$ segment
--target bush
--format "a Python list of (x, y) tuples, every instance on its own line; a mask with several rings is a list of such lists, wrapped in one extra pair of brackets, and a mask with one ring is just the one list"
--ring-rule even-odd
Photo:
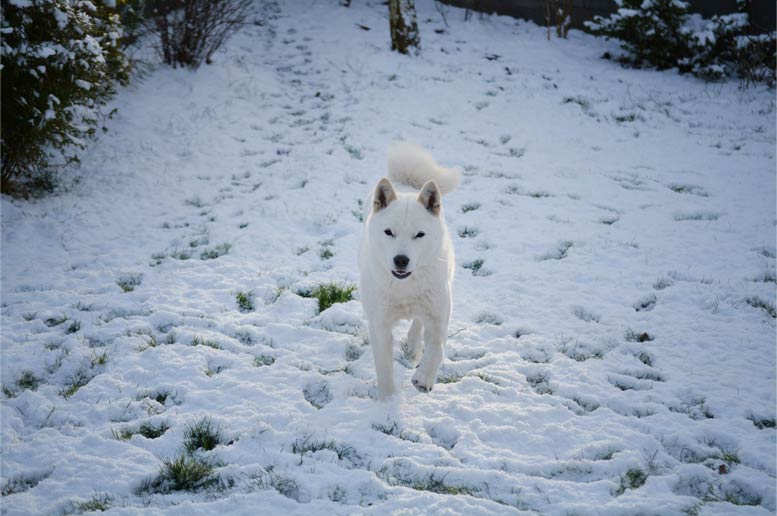
[(100, 109), (114, 94), (116, 83), (126, 83), (129, 78), (129, 64), (120, 47), (122, 29), (119, 17), (105, 2), (80, 0), (33, 0), (26, 2), (2, 0), (3, 19), (2, 24), (2, 160), (0, 189), (6, 193), (27, 193), (36, 186), (52, 186), (55, 168), (77, 161), (77, 149), (83, 149), (88, 138), (93, 137), (104, 118)]
[(622, 41), (622, 48), (628, 52), (629, 56), (624, 56), (623, 60), (635, 66), (650, 64), (659, 69), (664, 69), (676, 66), (679, 60), (690, 58), (689, 39), (689, 32), (685, 24), (688, 12), (688, 3), (677, 0), (615, 0), (618, 10), (607, 19), (597, 15), (592, 22), (586, 22), (586, 26), (593, 34), (616, 38)]
[(244, 22), (251, 0), (153, 0), (150, 4), (152, 19), (152, 29), (160, 38), (160, 52), (165, 63), (174, 67), (181, 66), (196, 68), (204, 61), (209, 63), (213, 54)]
[(775, 59), (777, 55), (777, 31), (769, 34), (753, 35), (742, 35), (737, 37), (737, 49), (736, 53), (737, 75), (743, 88), (747, 87), (752, 84), (763, 83), (767, 84), (770, 88), (774, 88), (777, 83), (777, 71), (775, 67)]
[(698, 15), (691, 16), (687, 25), (694, 26), (694, 30), (690, 31), (689, 46), (692, 57), (681, 61), (682, 69), (689, 69), (693, 74), (707, 80), (716, 81), (736, 74), (737, 50), (737, 37), (745, 31), (748, 24), (747, 15), (743, 13), (731, 14), (733, 15), (715, 16), (709, 20), (704, 20)]
[(680, 0), (615, 0), (619, 9), (607, 19), (599, 16), (584, 24), (592, 33), (621, 40), (621, 46), (627, 53), (619, 58), (621, 62), (638, 67), (648, 65), (661, 69), (676, 67), (683, 73), (688, 72), (708, 81), (716, 81), (731, 77), (738, 77), (744, 87), (754, 83), (765, 83), (771, 87), (775, 85), (775, 33), (757, 36), (747, 35), (750, 28), (747, 12), (748, 6), (746, 1), (740, 0), (739, 5), (742, 12), (703, 19), (699, 14), (688, 14), (688, 3)]

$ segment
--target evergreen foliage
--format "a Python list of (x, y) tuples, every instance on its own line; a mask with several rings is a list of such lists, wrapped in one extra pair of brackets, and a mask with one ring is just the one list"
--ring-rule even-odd
[(691, 73), (706, 80), (715, 81), (737, 76), (744, 86), (754, 83), (765, 83), (773, 87), (775, 83), (775, 34), (751, 35), (747, 12), (749, 8), (747, 0), (740, 0), (738, 13), (715, 16), (707, 20), (696, 14), (688, 13), (689, 3), (681, 0), (615, 0), (618, 10), (607, 18), (599, 16), (584, 24), (594, 34), (619, 39), (626, 54), (619, 57), (619, 61), (632, 66), (653, 66), (659, 69), (677, 68), (684, 73)]
[(37, 186), (53, 186), (54, 171), (59, 166), (78, 161), (77, 153), (96, 132), (104, 118), (100, 108), (113, 96), (117, 83), (126, 83), (129, 78), (129, 63), (121, 49), (122, 27), (118, 14), (106, 2), (79, 0), (32, 0), (28, 1), (2, 0), (2, 102), (2, 160), (0, 189), (5, 193), (28, 193)]

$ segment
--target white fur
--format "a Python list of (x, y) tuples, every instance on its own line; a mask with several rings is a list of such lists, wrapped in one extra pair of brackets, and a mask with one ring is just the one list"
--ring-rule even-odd
[[(454, 266), (454, 253), (445, 222), (440, 197), (455, 188), (460, 179), (459, 171), (440, 167), (425, 150), (414, 144), (403, 142), (391, 147), (388, 159), (388, 178), (383, 178), (365, 203), (365, 225), (359, 255), (361, 301), (369, 323), (369, 336), (376, 368), (379, 400), (395, 393), (393, 378), (393, 328), (400, 319), (412, 320), (408, 338), (408, 347), (415, 358), (419, 354), (422, 335), (425, 344), (422, 357), (411, 382), (422, 392), (431, 391), (442, 358), (452, 306), (452, 285)], [(397, 269), (393, 258), (400, 255), (410, 258), (405, 269), (411, 273), (400, 280), (391, 273)], [(390, 200), (385, 206), (373, 204), (382, 197)], [(385, 229), (390, 229), (394, 236), (385, 235)], [(426, 235), (418, 238), (419, 231)]]

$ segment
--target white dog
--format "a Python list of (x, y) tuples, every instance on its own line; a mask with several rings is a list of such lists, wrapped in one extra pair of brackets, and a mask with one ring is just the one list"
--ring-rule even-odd
[(365, 227), (359, 255), (361, 301), (368, 320), (369, 334), (377, 375), (378, 397), (383, 400), (395, 392), (393, 377), (393, 327), (401, 319), (413, 320), (408, 335), (408, 348), (414, 360), (419, 355), (422, 330), (425, 344), (422, 358), (412, 379), (413, 385), (421, 392), (431, 392), (443, 354), (443, 348), (447, 335), (452, 303), (452, 284), (454, 268), (454, 253), (442, 210), (442, 196), (455, 188), (460, 180), (460, 171), (439, 167), (424, 148), (402, 141), (388, 150), (388, 176), (381, 179), (364, 206)]

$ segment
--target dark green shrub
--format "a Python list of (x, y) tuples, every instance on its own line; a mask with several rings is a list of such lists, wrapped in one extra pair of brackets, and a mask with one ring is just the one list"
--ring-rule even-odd
[(104, 117), (99, 109), (114, 95), (116, 83), (125, 83), (129, 77), (129, 64), (120, 47), (122, 29), (118, 14), (101, 1), (36, 0), (29, 2), (2, 0), (2, 113), (2, 160), (0, 189), (6, 193), (27, 193), (43, 181), (53, 185), (54, 172), (59, 166), (78, 161), (77, 150), (84, 148), (87, 139), (94, 136)]
[(747, 0), (739, 0), (740, 13), (715, 16), (707, 20), (688, 12), (688, 3), (680, 0), (654, 0), (647, 2), (640, 0), (615, 0), (619, 9), (607, 19), (599, 16), (584, 24), (594, 34), (619, 39), (626, 53), (617, 59), (623, 63), (638, 67), (647, 65), (662, 69), (676, 67), (683, 73), (688, 72), (707, 81), (717, 81), (732, 77), (738, 77), (743, 88), (756, 83), (764, 83), (771, 87), (775, 86), (775, 51), (776, 33), (756, 35), (749, 34), (751, 28), (747, 12), (749, 8)]
[(661, 70), (677, 66), (679, 61), (691, 57), (689, 42), (690, 35), (685, 23), (688, 12), (688, 3), (675, 0), (654, 0), (648, 3), (641, 0), (614, 0), (619, 8), (616, 13), (607, 18), (596, 16), (592, 22), (586, 22), (586, 26), (593, 34), (616, 38), (622, 41), (622, 47), (627, 53), (621, 60), (636, 66), (652, 65)]

